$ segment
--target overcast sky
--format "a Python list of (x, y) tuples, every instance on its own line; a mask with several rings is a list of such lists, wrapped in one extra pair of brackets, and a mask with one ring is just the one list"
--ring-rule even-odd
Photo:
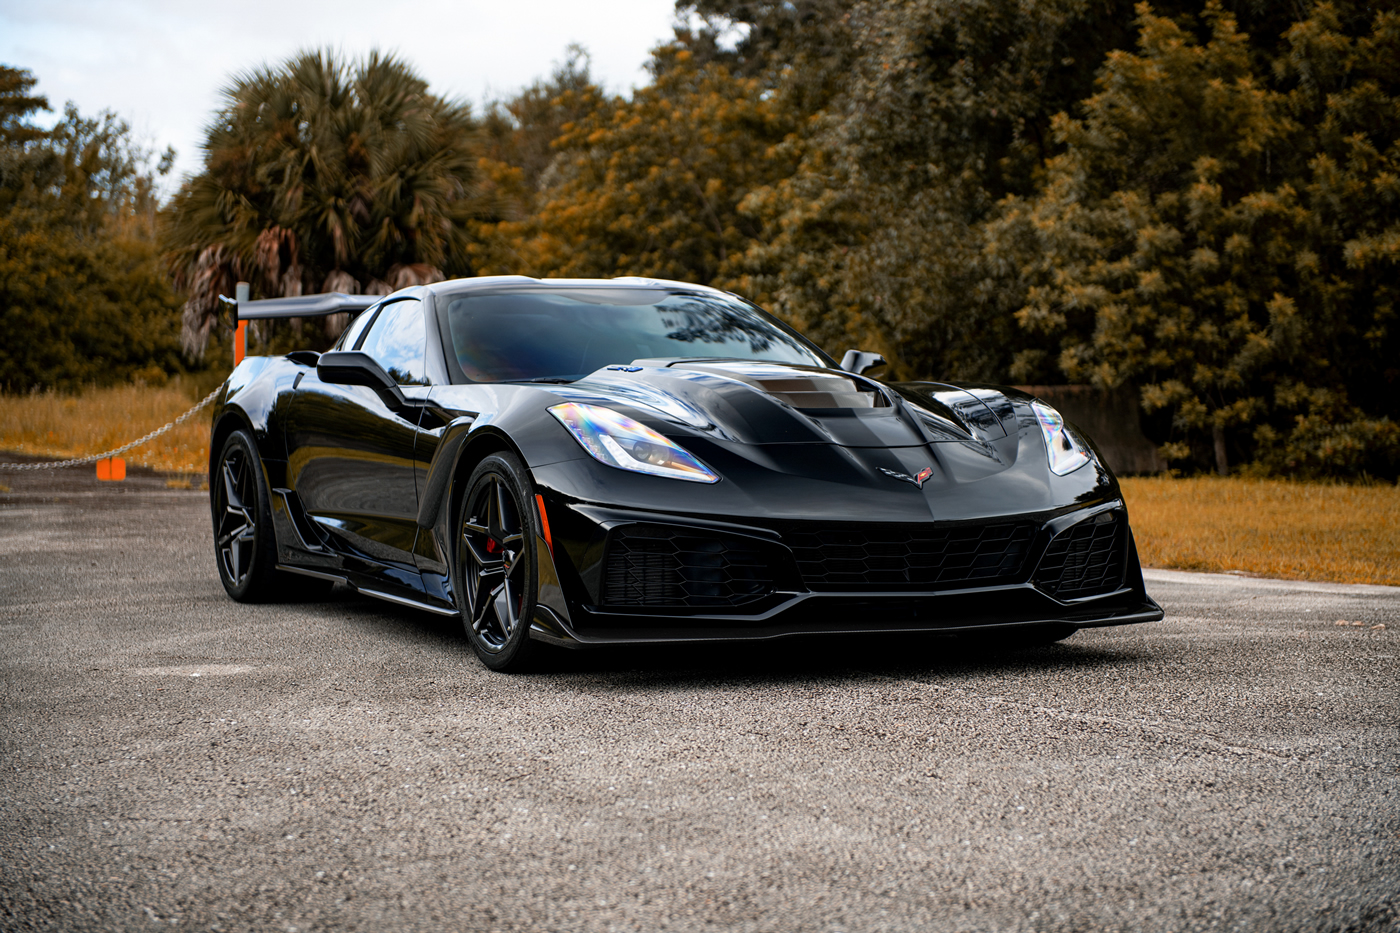
[(70, 99), (88, 116), (109, 108), (128, 120), (140, 138), (178, 150), (177, 173), (198, 170), (203, 130), (230, 75), (266, 63), (280, 63), (301, 48), (331, 46), (357, 56), (373, 48), (400, 53), (439, 95), (470, 100), (476, 108), (487, 98), (504, 96), (547, 74), (574, 41), (590, 52), (594, 76), (610, 91), (625, 92), (648, 80), (642, 68), (652, 47), (671, 36), (674, 0), (290, 0), (229, 0), (203, 3), (186, 0), (0, 0), (0, 62), (31, 71), (56, 112)]

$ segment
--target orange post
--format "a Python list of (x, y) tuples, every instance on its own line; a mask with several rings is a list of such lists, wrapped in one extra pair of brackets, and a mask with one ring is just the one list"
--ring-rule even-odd
[(126, 473), (126, 466), (124, 458), (114, 457), (96, 461), (96, 474), (99, 481), (121, 481), (125, 479)]
[[(236, 368), (246, 357), (246, 322), (240, 319), (237, 323), (234, 336), (234, 364)], [(246, 282), (237, 282), (235, 288), (235, 295), (236, 307), (241, 307), (247, 304), (250, 298), (250, 285)], [(235, 310), (235, 319), (238, 314)]]

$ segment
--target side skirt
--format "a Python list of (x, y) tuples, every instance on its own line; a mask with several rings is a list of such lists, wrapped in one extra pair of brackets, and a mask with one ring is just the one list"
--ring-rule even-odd
[(434, 605), (430, 603), (395, 594), (388, 593), (356, 585), (342, 575), (329, 573), (286, 565), (278, 565), (278, 570), (324, 580), (346, 584), (361, 594), (396, 604), (425, 611), (439, 616), (450, 617), (459, 617), (458, 610)]

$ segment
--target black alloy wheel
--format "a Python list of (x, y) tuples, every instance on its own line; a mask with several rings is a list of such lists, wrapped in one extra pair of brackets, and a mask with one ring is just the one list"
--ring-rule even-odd
[(499, 671), (518, 671), (524, 668), (536, 648), (529, 635), (538, 589), (536, 522), (529, 478), (519, 460), (509, 453), (488, 456), (473, 470), (459, 511), (456, 568), (458, 601), (466, 633), (477, 655), (488, 668)]
[(247, 602), (263, 601), (275, 595), (280, 583), (276, 565), (276, 543), (272, 527), (269, 500), (254, 442), (247, 432), (239, 430), (228, 436), (212, 468), (209, 480), (216, 556), (221, 580), (230, 596), (236, 600)]

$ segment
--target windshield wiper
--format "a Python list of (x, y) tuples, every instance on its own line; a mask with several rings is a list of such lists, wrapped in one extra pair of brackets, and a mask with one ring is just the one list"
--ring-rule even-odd
[(577, 381), (580, 377), (566, 377), (551, 376), (547, 377), (537, 377), (524, 379), (504, 380), (502, 382), (513, 383), (531, 383), (554, 384), (567, 384)]

